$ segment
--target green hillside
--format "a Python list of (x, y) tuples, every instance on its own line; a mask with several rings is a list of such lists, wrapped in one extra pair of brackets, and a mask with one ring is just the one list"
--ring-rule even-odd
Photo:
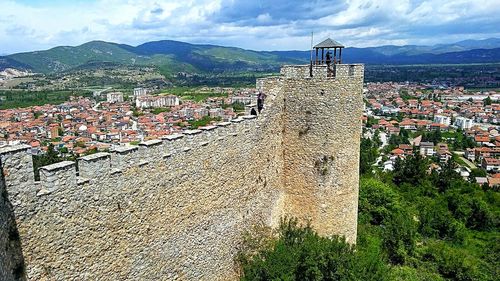
[(57, 47), (44, 51), (39, 51), (15, 54), (8, 57), (17, 61), (30, 66), (36, 72), (46, 73), (63, 71), (95, 61), (104, 62), (110, 62), (126, 64), (133, 64), (141, 59), (137, 55), (122, 48), (115, 44), (99, 41), (93, 41), (76, 47), (62, 46), (64, 47)]
[[(0, 58), (0, 70), (9, 67), (30, 69), (35, 72), (44, 73), (54, 73), (100, 65), (121, 65), (154, 66), (166, 73), (184, 72), (213, 73), (269, 71), (274, 72), (283, 64), (308, 63), (310, 51), (255, 51), (232, 47), (225, 47), (213, 45), (191, 44), (183, 42), (168, 40), (143, 43), (137, 47), (101, 41), (92, 41), (79, 46), (72, 47), (68, 46), (56, 47), (48, 50), (22, 53), (15, 54)], [(346, 48), (343, 54), (343, 62), (348, 63), (387, 64), (480, 63), (496, 63), (500, 61), (500, 39), (491, 38), (484, 40), (471, 40), (448, 44), (429, 46), (418, 46), (414, 45), (400, 46), (386, 46), (362, 48)]]
[(245, 50), (237, 48), (204, 45), (178, 44), (174, 41), (164, 41), (152, 42), (136, 47), (100, 41), (93, 41), (75, 47), (63, 46), (47, 50), (14, 54), (7, 57), (12, 61), (31, 68), (34, 72), (47, 73), (61, 72), (77, 68), (81, 69), (87, 65), (104, 64), (151, 66), (157, 66), (165, 72), (177, 72), (181, 71), (192, 72), (235, 70), (256, 70), (256, 68), (277, 68), (281, 63), (295, 60), (280, 60), (279, 56), (267, 53)]

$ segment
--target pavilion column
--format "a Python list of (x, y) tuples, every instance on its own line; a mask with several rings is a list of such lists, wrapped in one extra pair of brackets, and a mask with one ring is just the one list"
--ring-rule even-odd
[(342, 62), (341, 56), (342, 54), (342, 48), (339, 48), (339, 64), (343, 63)]

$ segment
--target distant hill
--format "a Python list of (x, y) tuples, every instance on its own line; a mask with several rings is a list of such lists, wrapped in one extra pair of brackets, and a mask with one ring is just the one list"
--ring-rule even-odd
[(31, 69), (33, 68), (29, 65), (19, 62), (14, 59), (4, 56), (0, 56), (0, 71), (1, 71), (8, 68), (25, 69)]
[[(214, 72), (237, 71), (264, 71), (277, 70), (280, 65), (291, 63), (304, 63), (309, 61), (310, 51), (255, 51), (232, 47), (227, 47), (212, 45), (191, 44), (183, 42), (167, 40), (144, 43), (136, 47), (128, 45), (99, 41), (92, 41), (75, 47), (67, 46), (56, 47), (48, 50), (20, 53), (0, 57), (0, 70), (7, 68), (29, 69), (35, 72), (48, 73), (54, 73), (103, 65), (123, 65), (156, 66), (166, 72)], [(417, 64), (448, 63), (452, 64), (463, 63), (493, 63), (500, 62), (500, 39), (493, 38), (482, 40), (469, 40), (448, 44), (442, 44), (431, 46), (418, 46), (414, 45), (398, 46), (387, 45), (378, 47), (358, 48), (346, 48), (343, 53), (344, 62), (349, 63), (360, 62), (368, 64)]]

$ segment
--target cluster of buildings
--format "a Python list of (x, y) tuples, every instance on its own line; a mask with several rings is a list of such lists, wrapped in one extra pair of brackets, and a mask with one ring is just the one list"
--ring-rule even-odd
[(151, 95), (152, 91), (146, 88), (134, 88), (133, 92), (133, 96), (135, 101), (135, 106), (142, 109), (147, 108), (157, 108), (177, 106), (180, 104), (180, 100), (177, 96), (173, 95)]
[(173, 95), (155, 95), (157, 96), (150, 95), (146, 95), (144, 96), (140, 96), (136, 98), (136, 107), (139, 108), (155, 108), (168, 107), (177, 106), (180, 104), (180, 100), (177, 96)]
[[(235, 96), (207, 98), (204, 102), (195, 102), (186, 100), (181, 103), (179, 97), (172, 95), (152, 95), (148, 89), (136, 88), (132, 99), (127, 102), (122, 92), (111, 92), (106, 94), (106, 101), (98, 103), (92, 99), (80, 97), (72, 97), (69, 101), (59, 105), (48, 105), (14, 109), (0, 110), (0, 146), (20, 143), (31, 144), (33, 154), (43, 153), (50, 143), (62, 153), (73, 153), (81, 155), (93, 150), (105, 150), (114, 145), (129, 145), (152, 139), (159, 139), (166, 135), (180, 132), (190, 126), (191, 121), (208, 117), (212, 120), (228, 121), (237, 117), (237, 113), (230, 107), (223, 107), (224, 104), (229, 104), (241, 97), (253, 96), (251, 100), (256, 99), (256, 89), (245, 91), (232, 91)], [(168, 110), (161, 110), (156, 114), (150, 109), (157, 107), (168, 108)]]
[[(486, 182), (491, 185), (500, 184), (496, 178), (500, 176), (500, 112), (500, 94), (494, 91), (483, 93), (469, 93), (462, 87), (457, 87), (441, 89), (429, 89), (428, 85), (388, 83), (369, 83), (365, 89), (366, 107), (363, 119), (371, 134), (378, 129), (384, 145), (388, 145), (391, 135), (399, 136), (403, 129), (410, 135), (409, 142), (400, 144), (392, 149), (380, 164), (387, 170), (392, 170), (396, 159), (413, 153), (414, 148), (418, 149), (420, 154), (435, 159), (438, 165), (446, 162), (455, 154), (467, 163), (457, 170), (464, 176), (468, 176), (473, 168), (483, 168), (487, 173)], [(463, 151), (459, 148), (449, 148), (449, 144), (455, 141), (449, 137), (457, 134), (468, 140), (467, 144), (471, 146)], [(443, 133), (442, 139), (435, 142), (422, 141), (422, 132), (430, 133), (437, 130)], [(479, 177), (478, 182), (485, 181)]]

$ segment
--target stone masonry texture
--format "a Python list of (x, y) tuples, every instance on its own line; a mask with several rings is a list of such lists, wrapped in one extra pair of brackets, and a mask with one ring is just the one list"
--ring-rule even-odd
[(234, 259), (240, 247), (243, 234), (258, 223), (276, 227), (283, 216), (293, 216), (308, 222), (322, 235), (343, 235), (351, 244), (356, 242), (359, 142), (361, 127), (363, 65), (336, 65), (333, 77), (328, 77), (326, 68), (315, 69), (311, 78), (308, 66), (284, 66), (280, 76), (257, 80), (257, 87), (266, 94), (264, 112), (256, 118), (246, 117), (199, 130), (193, 130), (161, 140), (142, 143), (138, 148), (119, 148), (114, 151), (83, 157), (77, 163), (63, 162), (41, 168), (41, 181), (35, 183), (31, 156), (27, 146), (0, 148), (0, 193), (0, 280), (236, 280), (238, 276)]

